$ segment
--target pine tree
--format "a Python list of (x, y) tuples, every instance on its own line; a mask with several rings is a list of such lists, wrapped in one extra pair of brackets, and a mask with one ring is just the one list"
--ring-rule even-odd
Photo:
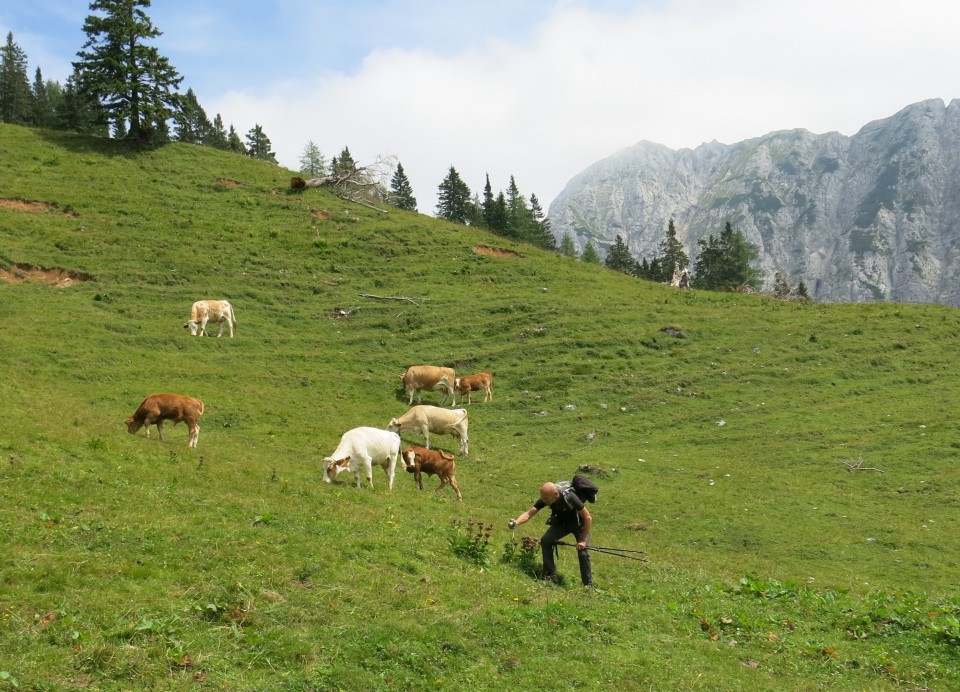
[(27, 72), (27, 58), (25, 52), (14, 42), (12, 32), (8, 32), (6, 44), (0, 50), (0, 122), (25, 125), (33, 122), (34, 107), (33, 97)]
[(222, 116), (218, 113), (215, 117), (211, 127), (209, 140), (205, 144), (214, 148), (224, 150), (229, 149), (229, 144), (228, 135), (223, 123)]
[(393, 205), (401, 209), (411, 211), (417, 211), (417, 201), (413, 194), (412, 187), (404, 171), (402, 164), (398, 162), (396, 170), (391, 179), (391, 198)]
[(584, 249), (581, 258), (585, 263), (594, 264), (601, 264), (601, 259), (591, 239)]
[(530, 211), (533, 224), (530, 237), (532, 243), (542, 248), (555, 251), (557, 248), (556, 240), (550, 229), (550, 223), (549, 219), (545, 217), (543, 210), (535, 194), (531, 194), (530, 201)]
[(450, 166), (448, 174), (440, 184), (438, 190), (437, 217), (458, 223), (466, 224), (471, 195), (469, 188), (454, 167)]
[(678, 240), (673, 218), (670, 218), (667, 233), (660, 246), (661, 256), (661, 276), (655, 279), (661, 281), (670, 281), (675, 271), (687, 269), (689, 265), (689, 259), (684, 250), (683, 244)]
[(577, 258), (577, 251), (571, 236), (567, 231), (564, 231), (561, 240), (559, 248), (559, 253), (564, 256), (573, 258)]
[(255, 159), (267, 161), (273, 163), (277, 163), (274, 152), (271, 149), (271, 142), (263, 130), (261, 125), (257, 124), (247, 133), (246, 148), (247, 155)]
[(325, 158), (316, 143), (311, 139), (306, 144), (299, 160), (300, 166), (300, 172), (310, 178), (319, 178), (325, 175), (327, 168)]
[(227, 137), (227, 146), (228, 150), (242, 155), (246, 155), (247, 151), (246, 147), (232, 124), (231, 125)]
[(357, 167), (356, 163), (349, 150), (349, 148), (345, 146), (338, 158), (334, 157), (331, 162), (331, 169), (334, 174), (339, 173), (355, 171)]
[(53, 127), (54, 117), (53, 105), (46, 84), (43, 79), (40, 67), (37, 67), (32, 88), (33, 104), (33, 111), (32, 122), (36, 127), (45, 128), (49, 128)]
[(606, 267), (627, 274), (633, 275), (636, 267), (636, 262), (620, 235), (617, 235), (613, 246), (608, 253), (604, 263)]
[(59, 129), (72, 130), (82, 134), (88, 134), (106, 137), (109, 133), (108, 117), (97, 96), (83, 88), (79, 78), (78, 70), (74, 67), (74, 72), (67, 80), (62, 92), (61, 106), (55, 111), (55, 126)]
[(807, 288), (804, 282), (800, 280), (795, 291), (796, 295), (804, 299), (809, 299)]
[(179, 101), (179, 106), (174, 118), (177, 140), (182, 142), (196, 144), (206, 144), (211, 141), (214, 129), (191, 87)]
[(693, 286), (709, 290), (731, 290), (743, 286), (755, 288), (762, 283), (760, 270), (751, 265), (759, 256), (759, 250), (747, 241), (743, 233), (733, 229), (731, 223), (727, 222), (724, 230), (718, 239), (711, 235), (706, 239), (700, 239), (697, 243), (699, 251), (695, 266)]
[(508, 214), (507, 235), (514, 238), (526, 240), (530, 240), (532, 235), (533, 218), (520, 191), (512, 174), (506, 195), (507, 209)]
[(150, 0), (94, 0), (89, 6), (90, 10), (104, 15), (89, 14), (82, 27), (88, 39), (79, 53), (80, 60), (73, 65), (79, 72), (82, 89), (98, 96), (111, 122), (125, 121), (129, 139), (147, 143), (159, 141), (165, 136), (165, 122), (173, 117), (179, 100), (176, 90), (182, 79), (166, 58), (146, 42), (161, 35), (141, 8), (150, 8)]
[(496, 216), (496, 199), (493, 194), (489, 175), (487, 172), (483, 196), (483, 200), (481, 204), (483, 222), (486, 228), (493, 229)]

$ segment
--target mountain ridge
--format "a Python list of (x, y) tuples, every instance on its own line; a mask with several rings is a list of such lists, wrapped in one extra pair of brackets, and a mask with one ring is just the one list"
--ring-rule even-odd
[(619, 234), (637, 260), (657, 255), (670, 218), (675, 220), (678, 236), (693, 260), (698, 239), (720, 232), (728, 220), (760, 249), (760, 267), (768, 285), (779, 271), (792, 285), (804, 280), (813, 299), (823, 302), (918, 302), (960, 306), (960, 203), (948, 193), (960, 187), (960, 100), (932, 99), (909, 105), (891, 117), (868, 122), (852, 137), (836, 132), (816, 134), (802, 128), (777, 131), (729, 145), (713, 142), (676, 150), (644, 139), (609, 156), (574, 176), (548, 209), (556, 238), (568, 233), (580, 251), (590, 239), (602, 255)]

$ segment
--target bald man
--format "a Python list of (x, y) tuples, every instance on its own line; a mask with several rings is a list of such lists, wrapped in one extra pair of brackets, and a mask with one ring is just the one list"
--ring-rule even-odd
[(507, 523), (512, 528), (524, 524), (545, 507), (551, 507), (551, 516), (547, 522), (549, 527), (540, 540), (544, 571), (544, 579), (549, 582), (555, 577), (556, 569), (554, 554), (556, 543), (569, 534), (573, 534), (577, 541), (578, 558), (582, 583), (587, 587), (593, 585), (589, 550), (588, 549), (592, 518), (589, 512), (580, 499), (572, 490), (561, 490), (553, 483), (547, 482), (540, 487), (539, 498), (532, 507)]

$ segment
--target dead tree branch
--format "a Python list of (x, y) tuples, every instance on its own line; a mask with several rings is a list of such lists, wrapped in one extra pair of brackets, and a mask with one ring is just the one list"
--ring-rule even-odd
[(861, 455), (856, 461), (840, 459), (840, 462), (847, 466), (849, 471), (853, 472), (858, 471), (876, 471), (880, 473), (884, 473), (882, 469), (871, 467), (864, 467), (863, 465), (864, 461)]
[(373, 294), (363, 293), (357, 294), (362, 297), (381, 300), (395, 300), (408, 301), (414, 303), (415, 305), (419, 305), (418, 301), (424, 302), (429, 300), (429, 298), (421, 297), (416, 298), (404, 296), (381, 296)]
[(383, 213), (389, 212), (376, 204), (386, 201), (388, 180), (395, 166), (394, 157), (379, 156), (372, 164), (365, 166), (356, 166), (335, 170), (324, 176), (307, 180), (296, 177), (291, 180), (291, 190), (300, 191), (307, 188), (327, 188), (339, 197), (362, 205)]

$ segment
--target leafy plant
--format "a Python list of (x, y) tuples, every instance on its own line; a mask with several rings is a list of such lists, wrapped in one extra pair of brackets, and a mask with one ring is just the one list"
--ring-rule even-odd
[(457, 556), (482, 567), (489, 567), (491, 560), (490, 539), (493, 529), (493, 525), (469, 518), (465, 523), (460, 519), (453, 521), (451, 534), (448, 539), (453, 552)]
[(504, 544), (501, 562), (512, 566), (531, 577), (538, 579), (543, 577), (543, 569), (540, 563), (540, 550), (539, 539), (532, 536), (523, 536), (519, 542), (513, 537)]

